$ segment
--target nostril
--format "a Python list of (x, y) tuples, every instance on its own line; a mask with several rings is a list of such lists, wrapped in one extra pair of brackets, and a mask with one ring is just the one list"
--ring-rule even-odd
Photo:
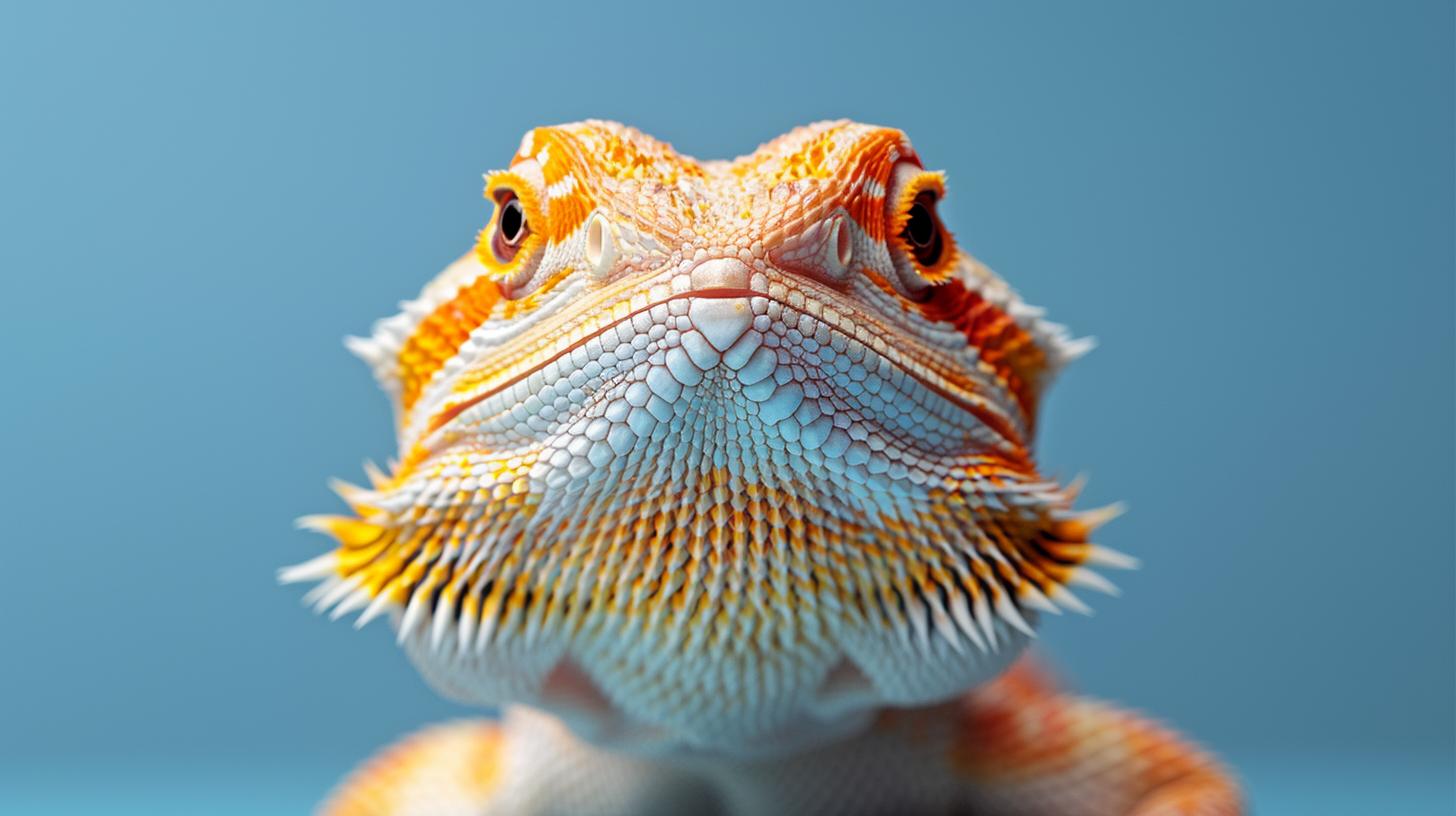
[(693, 268), (690, 274), (690, 285), (692, 290), (697, 291), (712, 289), (747, 289), (749, 285), (750, 270), (743, 262), (733, 258), (717, 258), (704, 261)]

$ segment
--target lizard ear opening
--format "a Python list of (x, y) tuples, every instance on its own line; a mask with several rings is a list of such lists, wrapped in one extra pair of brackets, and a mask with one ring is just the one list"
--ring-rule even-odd
[(889, 243), (892, 253), (902, 271), (907, 286), (916, 291), (943, 283), (952, 277), (958, 252), (953, 238), (940, 220), (937, 204), (945, 195), (944, 174), (925, 171), (913, 163), (903, 162), (892, 173), (890, 195), (886, 196)]
[(824, 266), (834, 279), (842, 279), (848, 272), (854, 256), (854, 239), (852, 231), (844, 217), (836, 217), (831, 221), (827, 242)]
[(588, 219), (585, 239), (584, 256), (592, 275), (598, 279), (606, 278), (613, 269), (617, 254), (610, 227), (605, 216), (596, 211)]

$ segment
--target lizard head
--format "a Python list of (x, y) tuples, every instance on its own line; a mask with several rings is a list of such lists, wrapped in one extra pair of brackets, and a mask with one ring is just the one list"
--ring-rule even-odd
[(491, 705), (523, 703), (554, 710), (601, 740), (676, 750), (688, 746), (749, 753), (851, 729), (877, 707), (938, 701), (998, 674), (1033, 635), (1038, 613), (1081, 608), (1068, 583), (1106, 584), (1087, 565), (1126, 559), (1087, 542), (1103, 515), (1072, 511), (1073, 492), (1040, 476), (1029, 453), (1039, 400), (1056, 370), (1083, 349), (958, 246), (937, 212), (946, 188), (899, 131), (840, 121), (800, 128), (733, 162), (698, 162), (628, 127), (596, 121), (530, 131), (506, 169), (485, 177), (493, 212), (472, 249), (352, 348), (369, 363), (397, 406), (399, 461), (365, 487), (339, 486), (352, 513), (303, 520), (337, 539), (338, 549), (284, 573), (284, 579), (321, 581), (310, 597), (336, 614), (389, 615), (407, 652), (432, 684), (451, 697)]

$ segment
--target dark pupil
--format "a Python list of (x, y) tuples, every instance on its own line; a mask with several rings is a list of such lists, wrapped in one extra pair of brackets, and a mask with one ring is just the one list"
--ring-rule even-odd
[(928, 192), (918, 195), (912, 204), (907, 222), (902, 234), (910, 243), (912, 252), (917, 262), (923, 267), (932, 267), (939, 261), (943, 251), (943, 239), (932, 211), (935, 201), (934, 195)]
[(917, 199), (912, 206), (905, 229), (905, 236), (917, 247), (928, 247), (935, 235), (935, 225), (933, 217), (928, 208), (922, 200)]
[(515, 199), (510, 199), (502, 207), (500, 218), (500, 228), (502, 236), (508, 243), (514, 243), (520, 238), (525, 226), (525, 217), (522, 205)]

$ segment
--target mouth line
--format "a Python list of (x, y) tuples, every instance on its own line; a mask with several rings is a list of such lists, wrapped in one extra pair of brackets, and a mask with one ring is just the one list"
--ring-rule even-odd
[[(426, 436), (433, 434), (473, 406), (498, 394), (515, 385), (550, 363), (560, 359), (601, 335), (600, 330), (563, 347), (540, 365), (516, 375), (490, 389), (444, 409), (431, 420), (425, 432)], [(1017, 448), (1024, 447), (1024, 441), (1012, 423), (999, 412), (971, 402), (962, 396), (905, 370), (907, 374), (923, 387), (960, 409), (972, 415), (1002, 438)], [(762, 291), (745, 288), (710, 287), (678, 293), (646, 305), (609, 324), (616, 325), (671, 302), (687, 299), (741, 299), (762, 298), (798, 312), (802, 309), (770, 296)], [(826, 322), (836, 332), (849, 337), (838, 325)], [(873, 352), (884, 357), (880, 351)]]

